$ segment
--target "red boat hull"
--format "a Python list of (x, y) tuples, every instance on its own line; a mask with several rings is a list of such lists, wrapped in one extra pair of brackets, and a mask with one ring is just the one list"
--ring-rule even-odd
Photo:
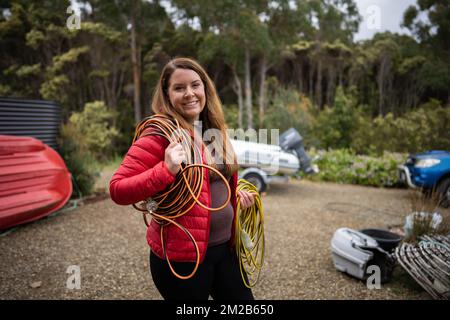
[(66, 204), (72, 193), (71, 175), (59, 154), (51, 148), (35, 138), (0, 135), (0, 230), (39, 219), (48, 215), (58, 210)]

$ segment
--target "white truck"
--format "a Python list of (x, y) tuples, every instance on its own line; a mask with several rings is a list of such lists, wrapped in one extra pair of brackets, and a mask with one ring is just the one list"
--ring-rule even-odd
[(306, 153), (303, 146), (303, 139), (296, 129), (291, 128), (279, 136), (279, 145), (272, 145), (241, 140), (232, 139), (231, 142), (238, 159), (238, 162), (243, 170), (239, 172), (239, 177), (247, 180), (256, 186), (259, 192), (264, 192), (270, 183), (279, 182), (287, 182), (290, 175), (297, 175), (301, 170), (308, 174), (318, 172), (317, 166), (311, 164), (311, 160)]

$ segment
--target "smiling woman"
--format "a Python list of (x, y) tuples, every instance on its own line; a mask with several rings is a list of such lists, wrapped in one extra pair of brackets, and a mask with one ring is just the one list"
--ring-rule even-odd
[(178, 69), (173, 72), (170, 80), (168, 93), (170, 102), (177, 111), (192, 124), (197, 120), (199, 120), (199, 116), (205, 105), (205, 89), (199, 75), (195, 71), (187, 69)]
[[(198, 299), (207, 300), (211, 294), (214, 299), (227, 300), (253, 300), (252, 290), (247, 288), (242, 280), (236, 252), (235, 234), (238, 197), (240, 208), (247, 209), (255, 203), (254, 194), (244, 190), (237, 191), (237, 160), (228, 136), (222, 106), (214, 85), (207, 73), (196, 61), (186, 58), (177, 58), (168, 62), (163, 69), (152, 100), (152, 110), (158, 115), (145, 119), (144, 123), (157, 119), (172, 121), (190, 133), (182, 137), (187, 140), (199, 133), (203, 137), (206, 130), (215, 129), (220, 138), (202, 142), (201, 155), (202, 161), (214, 170), (204, 170), (205, 174), (198, 178), (193, 177), (186, 185), (200, 185), (197, 200), (193, 205), (182, 207), (181, 212), (176, 211), (176, 226), (152, 219), (147, 230), (147, 241), (150, 247), (150, 270), (154, 283), (164, 299)], [(110, 182), (110, 196), (117, 204), (128, 205), (151, 199), (161, 207), (168, 207), (167, 198), (178, 196), (177, 204), (186, 202), (184, 197), (174, 192), (170, 193), (171, 186), (180, 184), (182, 178), (188, 180), (181, 170), (182, 162), (189, 163), (188, 156), (189, 149), (184, 149), (178, 140), (170, 140), (146, 130), (145, 125), (138, 125), (136, 137), (124, 160)], [(148, 209), (156, 216), (157, 207)], [(156, 125), (164, 127), (164, 122)]]

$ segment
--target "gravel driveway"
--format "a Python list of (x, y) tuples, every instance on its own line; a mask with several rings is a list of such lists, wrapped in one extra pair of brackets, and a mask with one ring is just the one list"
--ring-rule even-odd
[[(146, 229), (141, 215), (130, 206), (125, 207), (116, 205), (108, 198), (103, 200), (83, 205), (74, 210), (19, 227), (12, 232), (0, 237), (0, 299), (162, 299), (151, 281), (148, 266), (149, 249), (145, 239)], [(263, 197), (265, 215), (266, 257), (260, 281), (254, 289), (254, 296), (259, 299), (430, 299), (427, 293), (416, 286), (407, 284), (406, 275), (396, 277), (380, 289), (368, 290), (364, 283), (339, 272), (333, 266), (330, 251), (330, 240), (335, 230), (340, 227), (360, 228), (401, 226), (408, 207), (408, 190), (394, 190), (293, 180), (284, 185), (274, 185)], [(67, 289), (66, 284), (71, 274), (66, 271), (73, 265), (79, 266), (81, 273), (81, 289)], [(401, 272), (397, 266), (396, 273)]]

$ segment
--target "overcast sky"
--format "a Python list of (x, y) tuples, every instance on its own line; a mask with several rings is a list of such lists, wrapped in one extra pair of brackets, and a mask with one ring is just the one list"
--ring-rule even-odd
[[(409, 29), (401, 28), (400, 25), (403, 19), (403, 14), (410, 5), (416, 4), (417, 0), (354, 0), (358, 7), (359, 12), (362, 17), (362, 20), (359, 27), (359, 31), (355, 34), (354, 39), (355, 41), (373, 38), (374, 33), (388, 31), (395, 33), (406, 34), (410, 34)], [(162, 0), (161, 3), (169, 12), (172, 10), (166, 1)], [(76, 0), (70, 0), (72, 4), (76, 4)]]
[(416, 0), (355, 0), (359, 10), (359, 12), (362, 17), (362, 22), (360, 23), (359, 32), (354, 36), (355, 41), (371, 38), (375, 33), (380, 32), (389, 31), (404, 34), (410, 34), (409, 30), (399, 27), (403, 19), (403, 14), (408, 7), (416, 3)]
[[(416, 4), (416, 0), (354, 0), (358, 7), (359, 12), (362, 17), (362, 22), (360, 23), (359, 32), (355, 34), (354, 39), (356, 41), (372, 38), (375, 33), (379, 32), (390, 31), (394, 33), (406, 34), (410, 34), (409, 29), (401, 28), (400, 25), (403, 19), (403, 14), (410, 5)], [(162, 5), (171, 11), (170, 7), (166, 1), (161, 1)]]

